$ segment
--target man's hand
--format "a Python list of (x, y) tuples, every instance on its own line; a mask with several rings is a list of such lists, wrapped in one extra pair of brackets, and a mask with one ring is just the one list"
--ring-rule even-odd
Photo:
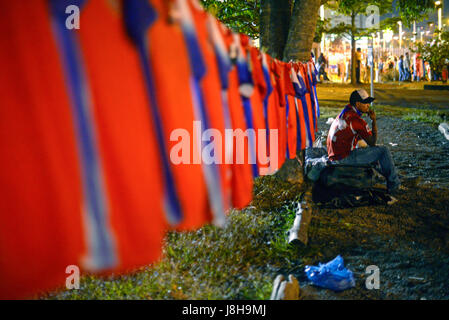
[(368, 115), (372, 121), (372, 134), (366, 141), (369, 146), (375, 146), (377, 141), (377, 126), (376, 115), (374, 111), (370, 108), (368, 111)]
[(375, 121), (376, 119), (376, 115), (373, 109), (370, 108), (368, 111), (368, 115), (372, 121)]

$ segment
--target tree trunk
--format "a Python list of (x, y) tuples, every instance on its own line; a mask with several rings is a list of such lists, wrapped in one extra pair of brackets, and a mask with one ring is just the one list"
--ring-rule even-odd
[(356, 34), (355, 25), (355, 20), (356, 14), (353, 12), (351, 15), (351, 84), (355, 85), (356, 83), (356, 67), (357, 63), (356, 58), (356, 47), (355, 32)]
[(305, 62), (309, 60), (313, 42), (319, 10), (322, 0), (261, 0), (260, 25), (260, 45), (263, 51), (278, 59), (287, 61), (292, 60)]
[(269, 39), (268, 52), (271, 56), (278, 59), (282, 59), (284, 50), (286, 44), (289, 31), (291, 15), (291, 0), (271, 0), (270, 8), (271, 7), (269, 32), (268, 39)]
[(259, 27), (260, 39), (260, 47), (264, 52), (268, 52), (270, 48), (270, 33), (269, 31), (270, 27), (271, 5), (272, 0), (261, 0), (260, 10), (260, 23)]
[(305, 62), (309, 60), (311, 56), (311, 51), (313, 43), (318, 15), (319, 8), (321, 4), (321, 0), (296, 0), (294, 4), (290, 22), (290, 29), (288, 34), (287, 41), (283, 55), (284, 61), (288, 61), (292, 60)]

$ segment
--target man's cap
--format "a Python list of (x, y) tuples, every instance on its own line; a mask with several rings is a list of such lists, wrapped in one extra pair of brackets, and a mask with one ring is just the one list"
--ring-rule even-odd
[(355, 105), (356, 102), (366, 103), (370, 103), (376, 99), (374, 98), (369, 96), (369, 94), (363, 89), (360, 89), (356, 90), (351, 93), (350, 100), (351, 105)]

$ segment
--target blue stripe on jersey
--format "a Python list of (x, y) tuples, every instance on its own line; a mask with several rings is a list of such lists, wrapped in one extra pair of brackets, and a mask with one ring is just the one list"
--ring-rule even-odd
[(81, 165), (83, 190), (86, 209), (83, 213), (86, 217), (87, 240), (88, 254), (86, 267), (95, 270), (109, 269), (117, 266), (118, 260), (113, 233), (110, 229), (108, 217), (107, 196), (104, 184), (104, 179), (97, 147), (95, 130), (89, 96), (87, 83), (83, 68), (79, 43), (76, 32), (66, 29), (65, 22), (67, 15), (65, 11), (67, 6), (73, 4), (81, 7), (84, 1), (78, 0), (49, 0), (52, 17), (52, 21), (57, 43), (64, 63), (64, 70), (68, 85), (75, 125)]
[[(190, 84), (193, 96), (194, 108), (196, 119), (200, 119), (201, 123), (207, 129), (211, 128), (204, 97), (201, 86), (201, 81), (206, 73), (206, 66), (197, 37), (194, 27), (190, 21), (187, 21), (188, 17), (184, 16), (181, 22), (181, 26), (188, 53), (190, 65), (192, 71), (193, 77)], [(214, 217), (214, 223), (221, 226), (225, 224), (224, 201), (222, 196), (220, 171), (215, 163), (211, 164), (202, 163), (202, 168), (205, 175), (205, 180), (210, 203)], [(202, 138), (200, 143), (203, 143)]]
[[(222, 36), (218, 34), (210, 35), (213, 44), (220, 80), (222, 90), (221, 94), (221, 98), (223, 107), (223, 113), (225, 128), (232, 130), (232, 121), (229, 108), (228, 94), (229, 82), (229, 74), (231, 71), (233, 66), (228, 53), (223, 46), (224, 46), (224, 43), (220, 43), (220, 40), (216, 39), (216, 36)], [(232, 163), (233, 149), (233, 142), (229, 139), (225, 139), (225, 153), (224, 164)], [(231, 207), (231, 198), (230, 194), (224, 199), (225, 207), (227, 208)], [(228, 168), (228, 172), (229, 176), (232, 176), (232, 170)]]
[(295, 87), (294, 85), (296, 96), (297, 98), (301, 98), (302, 97), (307, 93), (307, 89), (305, 85), (305, 83), (302, 77), (300, 74), (296, 74), (297, 78), (299, 82), (299, 86), (297, 83)]
[[(225, 128), (232, 130), (232, 121), (229, 108), (228, 94), (229, 82), (229, 73), (232, 69), (232, 65), (230, 60), (228, 54), (220, 49), (218, 45), (214, 44), (214, 50), (219, 73), (220, 77), (221, 87), (222, 88), (221, 97), (223, 108), (223, 113)], [(230, 139), (225, 139), (225, 154), (224, 163), (231, 163), (232, 161), (233, 150), (232, 149), (232, 141), (227, 141)], [(231, 207), (231, 200), (229, 196), (228, 199), (223, 199), (227, 207)], [(232, 173), (229, 174), (232, 175)]]
[(316, 113), (317, 118), (321, 117), (320, 116), (320, 113), (318, 101), (316, 87), (318, 82), (317, 81), (317, 75), (316, 77), (317, 71), (315, 65), (313, 65), (313, 69), (311, 70), (312, 76), (313, 92), (315, 101)]
[(219, 73), (220, 80), (222, 91), (223, 115), (226, 129), (232, 129), (232, 125), (227, 94), (227, 90), (229, 86), (229, 73), (232, 69), (232, 64), (230, 60), (229, 55), (225, 52), (222, 51), (218, 45), (214, 43), (214, 50), (216, 58), (216, 61)]
[(214, 50), (220, 78), (221, 85), (222, 89), (228, 89), (229, 85), (229, 73), (232, 69), (232, 64), (227, 53), (222, 51), (218, 46), (219, 45), (214, 45)]
[[(220, 174), (216, 165), (214, 164), (210, 164), (202, 163), (202, 168), (206, 184), (209, 200), (214, 218), (213, 223), (219, 226), (223, 226), (225, 222), (224, 207), (224, 201), (222, 197), (220, 182)], [(195, 118), (201, 120), (202, 127), (208, 125), (207, 116), (205, 113), (204, 98), (198, 81), (191, 76), (190, 85), (192, 92), (193, 101)], [(203, 150), (203, 141), (201, 138), (201, 146), (200, 150)]]
[(161, 116), (159, 113), (158, 102), (156, 96), (156, 88), (153, 77), (149, 54), (149, 44), (146, 35), (147, 31), (150, 26), (157, 19), (157, 14), (154, 9), (147, 0), (125, 0), (123, 10), (125, 26), (128, 34), (136, 46), (138, 51), (145, 81), (146, 89), (148, 96), (152, 121), (155, 131), (159, 148), (163, 172), (164, 184), (164, 207), (167, 219), (170, 224), (174, 226), (180, 223), (183, 219), (183, 215), (172, 172), (170, 166), (170, 160), (168, 154)]
[(316, 107), (316, 115), (318, 119), (320, 116), (320, 111), (317, 95), (316, 85), (313, 86), (313, 87), (315, 103)]
[[(238, 76), (239, 84), (240, 86), (245, 85), (249, 85), (254, 86), (252, 75), (248, 65), (246, 61), (243, 56), (239, 54), (236, 64)], [(252, 112), (252, 108), (249, 95), (248, 97), (241, 94), (241, 97), (244, 109), (245, 118), (248, 130), (254, 131), (253, 119)], [(249, 160), (251, 163), (251, 160), (256, 160), (256, 144), (255, 140), (252, 135), (248, 132), (249, 151), (251, 156)], [(255, 162), (252, 166), (253, 177), (255, 178), (258, 177), (258, 172), (257, 165)]]
[(246, 84), (254, 85), (251, 72), (250, 71), (248, 65), (244, 59), (242, 58), (244, 57), (239, 57), (236, 63), (238, 75), (239, 82), (240, 86)]
[(195, 30), (193, 26), (187, 23), (182, 23), (183, 34), (189, 55), (189, 60), (191, 69), (195, 79), (199, 81), (203, 78), (206, 73), (207, 69), (196, 34)]
[(300, 85), (303, 89), (303, 93), (299, 98), (301, 101), (304, 116), (306, 124), (306, 128), (307, 140), (306, 147), (311, 147), (313, 146), (312, 137), (312, 132), (310, 126), (310, 120), (308, 112), (307, 102), (305, 97), (305, 93), (307, 92), (306, 88), (305, 83), (301, 76), (298, 75), (298, 79), (300, 83)]
[(148, 1), (142, 0), (131, 0), (127, 1), (124, 1), (123, 8), (123, 17), (125, 25), (126, 30), (128, 35), (135, 44), (145, 42), (146, 37), (146, 33), (149, 28), (157, 19), (157, 13)]
[(289, 154), (288, 131), (288, 127), (289, 111), (290, 105), (289, 107), (288, 96), (286, 93), (285, 97), (286, 103), (286, 124), (287, 132), (286, 147), (287, 145), (286, 152), (286, 159), (289, 159)]
[(302, 91), (298, 83), (294, 82), (293, 81), (293, 85), (295, 92), (295, 96), (299, 97), (304, 94), (302, 92)]
[(269, 150), (268, 146), (269, 142), (269, 131), (268, 110), (268, 103), (269, 97), (271, 94), (273, 90), (273, 88), (271, 84), (269, 72), (265, 65), (262, 65), (263, 74), (264, 78), (267, 88), (267, 92), (264, 98), (263, 103), (263, 111), (265, 120), (266, 132), (267, 151)]
[(306, 147), (301, 145), (302, 141), (301, 130), (301, 126), (300, 121), (298, 108), (297, 104), (297, 100), (295, 97), (294, 102), (295, 100), (295, 106), (294, 106), (296, 114), (297, 133), (297, 151), (302, 149)]
[(249, 162), (254, 161), (252, 165), (252, 169), (253, 175), (254, 178), (258, 177), (258, 170), (256, 160), (256, 143), (254, 137), (251, 133), (251, 131), (255, 132), (254, 131), (253, 119), (250, 99), (242, 96), (241, 97), (244, 109), (244, 113), (247, 125), (247, 129), (251, 129), (248, 132), (248, 142), (250, 155)]
[(308, 72), (307, 71), (307, 76), (309, 80), (310, 84), (311, 91), (310, 93), (310, 97), (312, 109), (312, 115), (314, 128), (313, 129), (314, 131), (317, 126), (316, 121), (317, 123), (316, 114), (316, 110), (314, 94), (312, 80)]
[(312, 133), (313, 128), (310, 128), (310, 120), (308, 112), (307, 102), (305, 96), (303, 96), (300, 98), (302, 106), (306, 124), (307, 142), (307, 147), (311, 147), (313, 146)]

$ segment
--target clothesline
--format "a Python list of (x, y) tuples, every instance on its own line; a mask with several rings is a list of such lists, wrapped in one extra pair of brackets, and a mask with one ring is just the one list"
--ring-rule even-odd
[[(313, 63), (283, 62), (273, 58), (253, 46), (247, 36), (235, 33), (204, 11), (196, 0), (126, 0), (117, 8), (110, 1), (54, 0), (17, 1), (1, 0), (0, 27), (4, 32), (0, 40), (0, 94), (2, 101), (0, 120), (0, 147), (4, 154), (0, 161), (0, 175), (3, 198), (0, 202), (0, 298), (23, 298), (65, 285), (67, 265), (75, 265), (86, 271), (104, 274), (129, 272), (160, 259), (163, 237), (168, 230), (194, 230), (208, 223), (223, 225), (230, 207), (243, 208), (252, 201), (253, 179), (262, 174), (271, 174), (280, 168), (287, 158), (295, 158), (297, 151), (313, 145), (319, 114), (316, 86), (316, 71)], [(80, 7), (80, 29), (70, 30), (66, 26), (66, 6), (74, 4)], [(238, 138), (224, 139), (226, 132), (254, 130), (255, 135), (247, 134), (244, 144), (238, 144)], [(206, 154), (206, 158), (230, 160), (206, 162), (194, 157)], [(207, 137), (197, 144), (190, 137)], [(188, 156), (178, 153), (187, 150)]]

